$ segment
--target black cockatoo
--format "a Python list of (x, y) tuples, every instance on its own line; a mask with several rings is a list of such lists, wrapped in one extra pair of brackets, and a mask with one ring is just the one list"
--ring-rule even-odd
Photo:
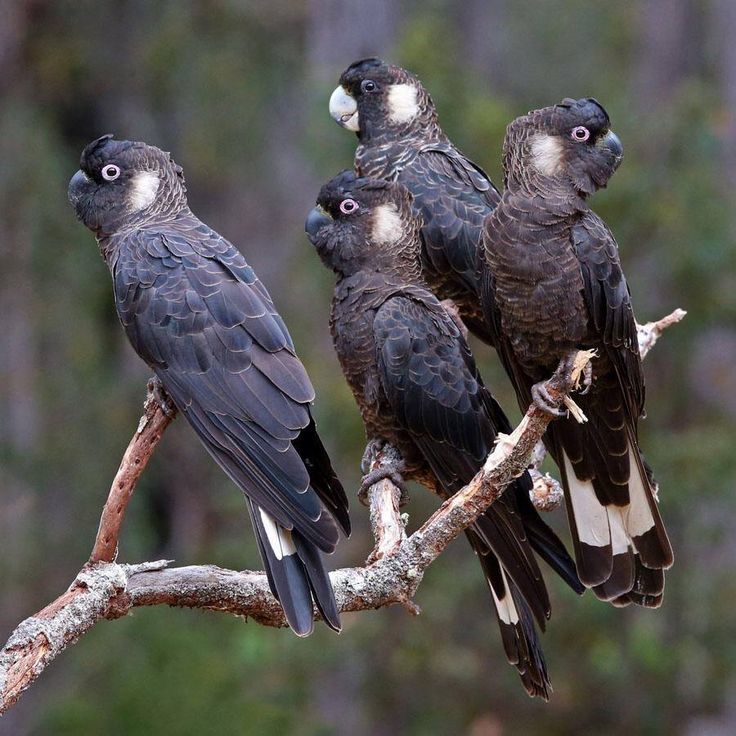
[(480, 303), (482, 259), (480, 249), (483, 222), (500, 200), (500, 195), (487, 174), (454, 146), (439, 125), (434, 103), (418, 78), (406, 70), (370, 57), (354, 63), (343, 72), (329, 102), (330, 115), (342, 126), (356, 133), (359, 141), (355, 157), (355, 170), (358, 175), (401, 182), (412, 194), (414, 206), (422, 219), (422, 269), (427, 286), (441, 299), (451, 299), (467, 327), (482, 340), (489, 342), (491, 337), (482, 317)]
[(543, 407), (548, 403), (539, 383), (554, 371), (562, 357), (577, 349), (595, 349), (587, 391), (576, 400), (589, 420), (582, 424), (566, 416), (551, 423), (545, 435), (546, 446), (560, 468), (581, 580), (601, 598), (619, 605), (634, 603), (653, 607), (661, 604), (665, 570), (673, 563), (672, 550), (659, 513), (654, 481), (639, 449), (637, 424), (644, 411), (644, 381), (633, 310), (616, 243), (606, 224), (588, 207), (587, 197), (606, 185), (621, 161), (623, 149), (602, 106), (594, 99), (563, 100), (560, 104), (531, 112), (509, 124), (504, 145), (505, 189), (501, 203), (484, 224), (484, 249), (488, 262), (483, 304), (497, 349), (515, 388), (520, 406), (525, 410), (533, 400)]
[(133, 348), (148, 365), (212, 457), (245, 494), (272, 591), (282, 604), (289, 625), (300, 636), (313, 631), (313, 598), (327, 624), (337, 631), (341, 627), (333, 591), (321, 556), (334, 550), (341, 530), (347, 535), (350, 529), (346, 496), (316, 431), (309, 408), (315, 393), (285, 326), (268, 293), (238, 250), (195, 216), (188, 207), (182, 169), (164, 152), (145, 143), (113, 140), (108, 134), (90, 143), (81, 154), (81, 168), (70, 181), (69, 196), (80, 220), (93, 232), (112, 274), (116, 310)]
[[(404, 478), (419, 481), (444, 499), (466, 485), (481, 467), (499, 432), (510, 432), (509, 422), (481, 380), (468, 345), (454, 320), (423, 282), (420, 265), (420, 221), (413, 212), (410, 195), (403, 186), (383, 180), (356, 178), (352, 172), (343, 172), (321, 189), (317, 206), (307, 218), (306, 231), (324, 263), (337, 274), (330, 321), (332, 335), (341, 366), (361, 411), (369, 441), (394, 445), (403, 457), (401, 472)], [(543, 628), (551, 610), (546, 588), (532, 550), (536, 550), (578, 593), (582, 591), (572, 561), (561, 542), (539, 517), (529, 498), (530, 478), (525, 472), (466, 533), (478, 556), (491, 592), (507, 657), (518, 669), (529, 694), (548, 698), (549, 682), (533, 619)]]

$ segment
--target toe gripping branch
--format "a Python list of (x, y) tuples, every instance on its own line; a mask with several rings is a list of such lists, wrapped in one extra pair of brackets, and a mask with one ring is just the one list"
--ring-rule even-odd
[(409, 499), (407, 487), (402, 475), (406, 468), (405, 463), (399, 451), (387, 442), (373, 439), (368, 443), (361, 462), (361, 469), (364, 474), (358, 494), (361, 504), (368, 505), (368, 492), (372, 486), (384, 480), (390, 480), (401, 492), (400, 505), (407, 503)]
[(163, 413), (167, 418), (171, 419), (175, 418), (177, 411), (173, 401), (163, 385), (159, 377), (155, 375), (149, 379), (147, 386), (148, 395), (145, 403), (153, 401), (157, 403)]
[(592, 383), (592, 368), (591, 361), (596, 355), (596, 350), (583, 350), (581, 351), (572, 351), (562, 358), (553, 376), (548, 380), (535, 384), (532, 388), (532, 397), (536, 407), (555, 418), (571, 415), (579, 423), (587, 422), (587, 418), (580, 407), (574, 402), (569, 393), (578, 390), (582, 382), (583, 387), (582, 394), (586, 394)]
[[(284, 626), (284, 618), (263, 574), (225, 570), (209, 565), (167, 568), (165, 560), (129, 566), (114, 563), (120, 525), (135, 484), (171, 419), (151, 396), (113, 482), (90, 560), (81, 570), (75, 583), (47, 606), (18, 624), (0, 651), (0, 714), (9, 709), (61, 651), (76, 641), (99, 620), (119, 618), (136, 606), (171, 605), (222, 611), (249, 618), (264, 625)], [(411, 599), (420, 583), (425, 570), (461, 532), (499, 496), (508, 482), (529, 466), (534, 449), (553, 417), (535, 405), (527, 412), (513, 433), (500, 440), (472, 483), (444, 502), (409, 538), (404, 532), (404, 519), (399, 510), (401, 491), (385, 478), (368, 490), (376, 546), (369, 566), (333, 571), (331, 578), (341, 612), (371, 610), (398, 603), (416, 614), (417, 610)], [(567, 392), (578, 380), (590, 356), (585, 357), (579, 370), (577, 358), (568, 372), (562, 365), (548, 384), (551, 400), (559, 409)], [(677, 310), (665, 318), (638, 328), (642, 357), (666, 327), (681, 320), (685, 311)]]

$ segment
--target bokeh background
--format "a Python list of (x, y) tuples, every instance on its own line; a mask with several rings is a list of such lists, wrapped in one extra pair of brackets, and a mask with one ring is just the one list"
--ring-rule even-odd
[[(419, 619), (395, 609), (346, 616), (340, 637), (320, 626), (309, 640), (214, 613), (158, 608), (100, 624), (58, 660), (0, 723), (1, 734), (263, 734), (386, 736), (393, 734), (676, 734), (717, 736), (736, 733), (736, 429), (736, 219), (736, 4), (731, 0), (632, 0), (627, 2), (475, 0), (344, 0), (77, 1), (1, 0), (0, 11), (0, 624), (3, 641), (16, 623), (61, 593), (88, 556), (107, 488), (140, 413), (148, 371), (128, 346), (114, 315), (109, 277), (90, 233), (75, 222), (65, 188), (86, 142), (103, 133), (147, 141), (171, 151), (186, 170), (192, 210), (240, 247), (272, 292), (317, 388), (317, 422), (348, 489), (356, 489), (364, 433), (331, 348), (326, 320), (333, 278), (322, 268), (303, 235), (303, 221), (321, 183), (352, 162), (355, 139), (330, 121), (326, 103), (342, 69), (361, 56), (380, 55), (417, 72), (434, 97), (444, 128), (455, 142), (500, 182), (500, 149), (505, 126), (514, 116), (569, 96), (595, 96), (605, 104), (627, 151), (623, 167), (593, 204), (616, 232), (640, 320), (656, 319), (678, 306), (690, 311), (684, 323), (669, 331), (646, 362), (649, 418), (642, 425), (642, 443), (660, 478), (662, 508), (677, 555), (659, 611), (615, 610), (586, 595), (581, 600), (550, 577), (554, 609), (544, 643), (555, 692), (549, 705), (529, 700), (504, 659), (479, 569), (465, 544), (456, 544), (430, 570), (418, 594)], [(180, 420), (168, 432), (134, 496), (122, 534), (120, 559), (132, 562), (168, 556), (181, 564), (215, 563), (240, 569), (259, 565), (242, 499)], [(361, 564), (370, 547), (365, 509), (354, 501), (355, 534), (330, 561), (335, 566)], [(484, 374), (515, 420), (515, 401), (490, 349), (475, 346)], [(418, 489), (408, 509), (413, 526), (428, 516), (436, 501)], [(565, 527), (561, 511), (551, 521)]]

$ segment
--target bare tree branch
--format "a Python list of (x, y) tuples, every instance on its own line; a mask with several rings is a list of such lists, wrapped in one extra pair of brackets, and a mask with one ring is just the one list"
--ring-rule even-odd
[[(405, 529), (405, 521), (400, 512), (401, 490), (389, 480), (383, 480), (374, 484), (368, 489), (367, 500), (370, 511), (371, 528), (376, 544), (365, 564), (370, 564), (387, 556), (393, 554), (406, 538)], [(385, 445), (371, 466), (370, 470), (378, 469), (382, 464), (395, 464), (400, 455), (396, 449), (389, 445)]]
[[(286, 625), (281, 607), (271, 593), (264, 573), (227, 570), (210, 565), (169, 568), (166, 560), (131, 565), (114, 563), (122, 519), (136, 482), (172, 417), (166, 415), (152, 395), (148, 396), (139, 426), (126, 451), (104, 507), (92, 555), (67, 591), (39, 612), (19, 623), (0, 652), (0, 714), (6, 711), (61, 652), (102, 619), (114, 620), (141, 606), (166, 605), (207, 609), (248, 617), (260, 624), (279, 627)], [(365, 567), (340, 569), (330, 574), (339, 610), (344, 613), (373, 609), (399, 603), (415, 614), (419, 612), (412, 600), (427, 568), (453, 540), (498, 498), (507, 484), (528, 467), (534, 449), (553, 417), (533, 405), (511, 435), (501, 437), (480, 471), (467, 486), (446, 501), (419, 529), (407, 538), (399, 508), (400, 490), (387, 479), (373, 485), (367, 493), (375, 544)], [(588, 357), (583, 351), (571, 372), (560, 367), (546, 385), (559, 407), (574, 388)], [(652, 346), (664, 327), (681, 319), (672, 315), (648, 327)], [(379, 452), (376, 463), (387, 461)]]
[(126, 508), (131, 498), (137, 482), (160, 440), (164, 431), (175, 417), (176, 413), (175, 409), (164, 412), (160, 406), (152, 386), (149, 382), (149, 392), (144, 405), (144, 413), (139, 422), (138, 427), (124, 454), (119, 468), (113, 480), (100, 520), (98, 531), (88, 563), (111, 562), (116, 558), (119, 534)]
[(678, 308), (668, 315), (654, 322), (649, 322), (643, 325), (637, 324), (638, 339), (640, 352), (642, 359), (646, 356), (651, 349), (656, 343), (665, 329), (679, 322), (686, 316), (687, 312)]

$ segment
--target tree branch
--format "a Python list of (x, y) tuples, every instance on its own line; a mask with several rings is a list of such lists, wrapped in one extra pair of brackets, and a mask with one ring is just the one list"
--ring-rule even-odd
[(124, 454), (119, 468), (114, 478), (101, 515), (98, 531), (88, 563), (109, 562), (116, 560), (119, 533), (127, 506), (132, 496), (136, 484), (166, 429), (176, 415), (175, 408), (164, 412), (156, 395), (153, 384), (149, 382), (147, 398), (144, 403), (144, 413), (139, 422), (138, 427)]
[[(104, 507), (91, 558), (64, 594), (16, 627), (0, 653), (0, 714), (6, 711), (61, 652), (102, 619), (114, 620), (141, 606), (166, 605), (208, 609), (248, 617), (260, 624), (279, 627), (287, 625), (280, 606), (271, 593), (264, 573), (227, 570), (210, 565), (169, 568), (166, 560), (131, 565), (114, 563), (122, 520), (136, 483), (173, 415), (166, 416), (158, 401), (149, 393), (142, 419), (126, 451)], [(407, 538), (399, 509), (400, 491), (387, 479), (373, 485), (367, 492), (375, 544), (365, 567), (340, 569), (330, 574), (340, 612), (369, 610), (399, 603), (415, 614), (419, 609), (411, 602), (427, 568), (453, 540), (498, 498), (507, 484), (528, 467), (534, 449), (553, 417), (533, 405), (511, 435), (501, 437), (480, 471), (467, 486), (444, 502), (419, 529)], [(546, 384), (550, 395), (559, 407), (574, 388), (589, 355), (571, 371), (560, 368)], [(682, 318), (670, 316), (650, 326), (651, 347), (666, 326)], [(378, 463), (388, 461), (379, 454)]]
[(649, 322), (643, 325), (637, 324), (637, 333), (641, 358), (643, 359), (654, 346), (665, 329), (681, 321), (687, 315), (686, 311), (678, 308), (668, 315), (654, 322)]

